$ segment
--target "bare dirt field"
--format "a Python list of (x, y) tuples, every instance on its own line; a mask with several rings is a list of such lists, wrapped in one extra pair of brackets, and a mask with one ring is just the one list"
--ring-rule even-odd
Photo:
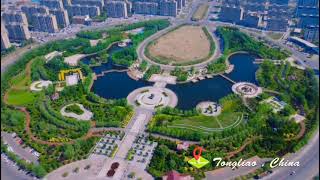
[(156, 40), (147, 47), (148, 54), (151, 59), (162, 62), (171, 63), (169, 64), (176, 63), (186, 63), (199, 60), (204, 59), (208, 57), (210, 52), (210, 42), (207, 36), (203, 30), (201, 26), (195, 26), (187, 25), (179, 28), (168, 33)]

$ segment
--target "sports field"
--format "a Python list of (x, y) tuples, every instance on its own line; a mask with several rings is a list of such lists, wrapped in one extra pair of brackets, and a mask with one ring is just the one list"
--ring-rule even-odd
[(214, 46), (207, 35), (204, 31), (203, 27), (199, 26), (185, 25), (168, 33), (152, 42), (147, 48), (147, 53), (146, 54), (150, 59), (163, 64), (186, 64), (197, 61), (206, 60), (210, 54), (210, 50), (212, 50), (211, 46)]

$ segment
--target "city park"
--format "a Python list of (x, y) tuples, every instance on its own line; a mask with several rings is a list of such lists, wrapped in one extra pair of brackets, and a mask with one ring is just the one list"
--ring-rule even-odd
[[(195, 169), (186, 162), (192, 157), (192, 151), (197, 144), (206, 150), (202, 156), (207, 159), (218, 157), (235, 160), (242, 158), (246, 159), (256, 155), (260, 157), (274, 157), (297, 151), (306, 143), (318, 124), (318, 86), (313, 71), (297, 69), (285, 60), (291, 55), (279, 49), (271, 47), (233, 27), (217, 27), (214, 33), (206, 26), (186, 24), (171, 26), (168, 20), (152, 20), (128, 25), (121, 25), (107, 30), (95, 31), (85, 31), (78, 33), (76, 38), (51, 42), (27, 53), (15, 64), (10, 67), (2, 76), (1, 85), (1, 109), (2, 113), (1, 130), (7, 132), (15, 132), (26, 144), (40, 153), (39, 164), (30, 164), (8, 151), (2, 141), (1, 150), (6, 153), (23, 168), (33, 172), (36, 176), (51, 179), (75, 178), (90, 176), (117, 178), (122, 176), (119, 172), (134, 164), (131, 157), (136, 157), (133, 145), (139, 147), (142, 132), (143, 136), (142, 145), (156, 143), (148, 148), (147, 162), (136, 172), (127, 172), (130, 177), (142, 178), (143, 173), (150, 174), (154, 177), (162, 177), (169, 171), (173, 170), (199, 178), (204, 178), (205, 172), (216, 169), (214, 162), (200, 169)], [(179, 109), (181, 98), (169, 87), (181, 85), (193, 86), (204, 81), (210, 81), (221, 77), (229, 88), (227, 95), (213, 101), (209, 96), (188, 109)], [(136, 89), (120, 99), (111, 99), (103, 98), (92, 90), (100, 79), (113, 73), (125, 73), (130, 77), (138, 81), (149, 81), (155, 84)], [(264, 60), (254, 74), (255, 82), (237, 81), (232, 79), (232, 72), (237, 67), (228, 60), (239, 53), (244, 53), (248, 56), (258, 57)], [(102, 142), (99, 152), (104, 152), (102, 147), (108, 146), (110, 137), (114, 139), (106, 156), (93, 156), (97, 145)], [(177, 149), (177, 144), (191, 141), (190, 146), (181, 151)], [(249, 175), (253, 176), (267, 170), (262, 168)], [(295, 115), (304, 116), (303, 122), (294, 119)], [(105, 83), (101, 87), (118, 85)], [(112, 63), (112, 68), (103, 65)], [(278, 103), (277, 98), (286, 103)], [(282, 63), (273, 63), (280, 59)], [(274, 101), (265, 101), (271, 97)], [(109, 49), (115, 49), (111, 54)], [(100, 66), (106, 68), (98, 70)]]

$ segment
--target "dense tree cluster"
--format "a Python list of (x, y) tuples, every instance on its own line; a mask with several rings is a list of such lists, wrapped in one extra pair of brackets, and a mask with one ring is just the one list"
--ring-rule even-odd
[(228, 55), (228, 54), (239, 51), (246, 51), (260, 56), (263, 58), (267, 59), (271, 59), (282, 60), (288, 57), (286, 53), (278, 49), (267, 47), (263, 42), (257, 41), (248, 35), (242, 32), (237, 28), (231, 27), (219, 27), (218, 26), (217, 31), (218, 36), (222, 37), (224, 46), (224, 54)]
[(160, 66), (152, 65), (147, 69), (147, 71), (145, 73), (143, 78), (146, 80), (147, 80), (154, 74), (158, 74), (162, 71), (161, 70)]
[(171, 75), (176, 76), (178, 81), (186, 81), (188, 77), (188, 72), (181, 69), (182, 68), (176, 67), (172, 72), (171, 70)]
[(215, 62), (208, 64), (207, 68), (208, 72), (208, 73), (212, 74), (210, 73), (214, 74), (224, 72), (227, 68), (226, 61), (226, 57), (227, 56), (223, 55), (222, 56), (215, 61)]
[(88, 39), (96, 40), (102, 38), (102, 33), (98, 31), (82, 31), (76, 34), (77, 36), (78, 37)]
[[(129, 64), (137, 58), (134, 49), (138, 43), (155, 32), (169, 26), (168, 20), (155, 20), (151, 21), (141, 22), (132, 25), (118, 26), (109, 30), (96, 32), (79, 32), (76, 39), (72, 39), (55, 41), (28, 52), (16, 63), (8, 68), (1, 78), (1, 91), (2, 97), (12, 84), (23, 83), (18, 81), (23, 80), (24, 87), (30, 86), (31, 81), (42, 79), (54, 81), (58, 81), (58, 73), (62, 70), (73, 68), (80, 68), (85, 77), (84, 80), (77, 85), (64, 87), (63, 91), (59, 92), (59, 98), (53, 101), (50, 100), (55, 91), (54, 86), (50, 86), (42, 92), (38, 92), (34, 99), (34, 103), (26, 104), (27, 111), (29, 112), (31, 117), (30, 128), (34, 136), (39, 139), (46, 141), (63, 143), (65, 145), (59, 146), (50, 146), (38, 143), (32, 140), (25, 132), (25, 114), (5, 104), (1, 100), (1, 129), (8, 132), (16, 132), (23, 140), (26, 145), (32, 147), (41, 154), (39, 161), (41, 166), (34, 166), (27, 164), (28, 170), (32, 171), (40, 177), (66, 163), (85, 158), (98, 139), (94, 137), (84, 140), (79, 139), (87, 133), (90, 127), (90, 123), (62, 116), (59, 111), (63, 106), (72, 103), (79, 103), (84, 105), (84, 107), (93, 112), (97, 127), (122, 127), (126, 125), (132, 116), (132, 108), (127, 103), (125, 99), (115, 100), (106, 100), (90, 92), (90, 87), (93, 80), (92, 71), (88, 65), (80, 62), (77, 67), (71, 67), (63, 62), (63, 58), (76, 54), (97, 54), (98, 58), (105, 62), (109, 55), (104, 51), (113, 44), (129, 36), (124, 31), (142, 27), (144, 28), (143, 33), (136, 35), (129, 35), (133, 42), (133, 46), (126, 48), (118, 55), (118, 59), (121, 60), (121, 64)], [(54, 51), (63, 52), (62, 56), (58, 56), (47, 62), (45, 62), (44, 56)], [(28, 75), (26, 65), (31, 62), (30, 70), (32, 74), (26, 78), (15, 78), (18, 77)], [(99, 43), (95, 46), (90, 46), (89, 39), (97, 39), (101, 39)], [(105, 32), (108, 36), (102, 39)], [(24, 167), (23, 162), (18, 164)], [(73, 111), (79, 111), (72, 108), (70, 109)], [(19, 158), (14, 160), (20, 162)], [(129, 60), (125, 58), (131, 56)], [(29, 91), (24, 89), (20, 91)]]

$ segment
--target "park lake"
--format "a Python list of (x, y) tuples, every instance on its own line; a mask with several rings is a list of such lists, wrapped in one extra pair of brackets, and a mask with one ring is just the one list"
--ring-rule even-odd
[[(172, 85), (167, 85), (167, 87), (175, 92), (178, 97), (178, 103), (177, 107), (181, 109), (190, 109), (195, 107), (200, 101), (216, 101), (232, 92), (231, 88), (232, 83), (219, 76), (215, 76), (214, 78), (200, 81), (196, 83), (187, 83)], [(103, 98), (110, 99), (126, 98), (130, 92), (138, 88), (146, 86), (152, 86), (152, 83), (141, 80), (137, 81), (130, 78), (126, 72), (112, 72), (96, 79), (92, 87), (92, 91)], [(229, 59), (230, 63), (234, 65), (234, 69), (231, 73), (226, 75), (227, 76), (237, 82), (240, 81), (244, 81), (256, 83), (255, 73), (259, 66), (253, 63), (255, 57), (249, 54), (243, 53), (233, 54)], [(92, 69), (97, 75), (103, 71), (113, 69), (124, 69), (113, 64), (111, 60), (111, 54), (121, 49), (117, 45), (113, 45), (108, 51), (109, 59), (107, 63), (104, 63), (100, 66), (92, 67)], [(83, 62), (87, 64), (90, 60), (91, 56), (83, 59)]]

